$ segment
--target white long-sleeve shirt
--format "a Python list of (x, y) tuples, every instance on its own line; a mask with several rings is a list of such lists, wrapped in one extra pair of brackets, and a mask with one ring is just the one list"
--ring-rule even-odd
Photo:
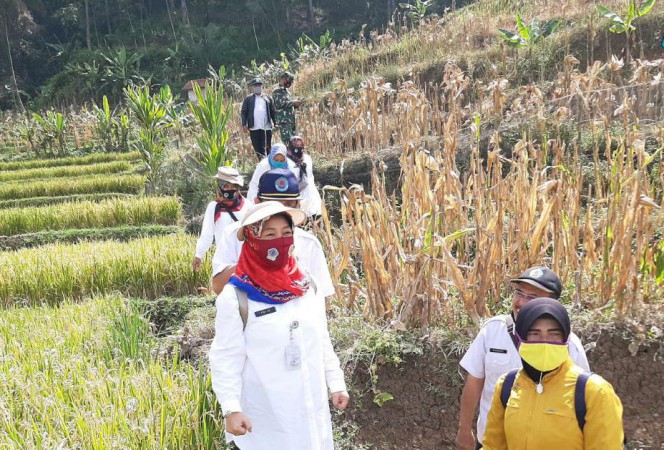
[[(301, 193), (302, 199), (300, 208), (309, 216), (318, 215), (322, 214), (322, 200), (315, 183), (313, 171), (313, 162), (311, 156), (305, 153), (303, 156), (303, 161), (306, 165), (306, 174), (307, 186)], [(259, 182), (262, 175), (271, 169), (268, 158), (264, 158), (257, 165), (250, 181), (247, 196), (247, 200), (252, 203), (258, 194)], [(299, 181), (300, 178), (300, 169), (292, 159), (287, 158), (288, 169), (292, 172)]]
[(272, 130), (272, 125), (269, 119), (268, 106), (266, 99), (259, 95), (255, 95), (255, 99), (254, 108), (253, 112), (254, 126), (251, 130)]
[[(343, 372), (329, 336), (324, 298), (310, 289), (303, 295), (284, 304), (272, 305), (248, 300), (247, 324), (244, 330), (235, 286), (227, 284), (216, 300), (215, 336), (210, 349), (209, 358), (212, 377), (212, 386), (223, 412), (243, 412), (251, 421), (253, 429), (251, 433), (232, 437), (241, 450), (334, 450), (333, 437), (327, 391), (338, 392), (347, 390)], [(286, 348), (292, 341), (301, 349), (301, 366), (296, 368), (289, 367), (286, 362)]]
[[(197, 241), (195, 257), (202, 259), (214, 241), (218, 247), (222, 239), (223, 230), (235, 221), (224, 209), (216, 223), (214, 220), (215, 209), (218, 202), (213, 201), (208, 204), (206, 209), (199, 238)], [(243, 209), (234, 213), (238, 220), (242, 220), (245, 211), (250, 205), (245, 199)]]
[[(300, 268), (308, 272), (313, 279), (317, 287), (318, 293), (325, 297), (335, 295), (335, 290), (320, 241), (311, 233), (296, 227), (294, 231), (294, 255)], [(227, 232), (223, 233), (215, 250), (213, 261), (213, 276), (230, 266), (237, 264), (242, 247), (243, 241), (239, 241), (235, 231)]]

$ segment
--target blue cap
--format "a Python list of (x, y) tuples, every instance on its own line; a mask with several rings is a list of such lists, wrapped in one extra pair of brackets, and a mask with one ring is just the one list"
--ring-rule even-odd
[(248, 84), (250, 85), (254, 85), (261, 84), (262, 86), (263, 82), (262, 79), (259, 77), (255, 77), (257, 78), (253, 78)]
[(293, 172), (287, 169), (273, 169), (264, 173), (259, 179), (258, 198), (268, 200), (301, 200), (300, 191), (298, 181)]

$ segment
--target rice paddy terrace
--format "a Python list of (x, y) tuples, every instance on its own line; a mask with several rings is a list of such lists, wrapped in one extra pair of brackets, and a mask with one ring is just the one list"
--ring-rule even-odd
[(201, 272), (192, 272), (190, 261), (195, 238), (184, 233), (181, 202), (175, 197), (152, 197), (142, 194), (145, 181), (136, 153), (90, 155), (86, 157), (26, 161), (0, 164), (0, 306), (0, 379), (0, 447), (30, 449), (63, 448), (214, 448), (221, 432), (207, 373), (179, 360), (178, 352), (160, 356), (153, 326), (146, 318), (152, 300), (169, 295), (179, 297), (180, 305), (204, 301), (188, 297), (207, 284), (209, 262)]

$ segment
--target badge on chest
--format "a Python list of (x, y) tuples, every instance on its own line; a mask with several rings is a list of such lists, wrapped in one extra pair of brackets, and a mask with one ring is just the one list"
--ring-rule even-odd
[(293, 321), (290, 325), (290, 338), (289, 343), (286, 347), (285, 351), (286, 363), (286, 367), (292, 370), (299, 369), (302, 364), (302, 356), (301, 349), (298, 343), (295, 341), (294, 332), (299, 326), (299, 321)]

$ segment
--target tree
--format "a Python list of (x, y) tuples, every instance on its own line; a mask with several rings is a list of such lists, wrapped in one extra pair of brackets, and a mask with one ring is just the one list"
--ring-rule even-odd
[(89, 51), (90, 50), (92, 49), (91, 41), (90, 28), (90, 23), (89, 4), (89, 0), (84, 0), (85, 18), (85, 31), (86, 45)]
[(11, 89), (14, 106), (24, 113), (25, 109), (22, 101), (14, 64), (14, 60), (12, 54), (12, 40), (20, 39), (23, 34), (32, 32), (37, 28), (28, 9), (22, 0), (2, 0), (0, 3), (0, 18), (3, 26), (4, 42), (6, 46), (7, 64), (9, 68), (11, 83)]
[(609, 30), (614, 33), (621, 34), (625, 34), (626, 41), (625, 48), (625, 62), (627, 66), (630, 63), (631, 59), (631, 52), (630, 52), (632, 32), (637, 29), (633, 24), (634, 20), (640, 17), (647, 15), (651, 10), (654, 5), (656, 0), (648, 0), (637, 8), (636, 0), (628, 0), (628, 6), (626, 16), (623, 18), (616, 13), (601, 5), (597, 5), (598, 12), (604, 17), (609, 19), (612, 25)]

